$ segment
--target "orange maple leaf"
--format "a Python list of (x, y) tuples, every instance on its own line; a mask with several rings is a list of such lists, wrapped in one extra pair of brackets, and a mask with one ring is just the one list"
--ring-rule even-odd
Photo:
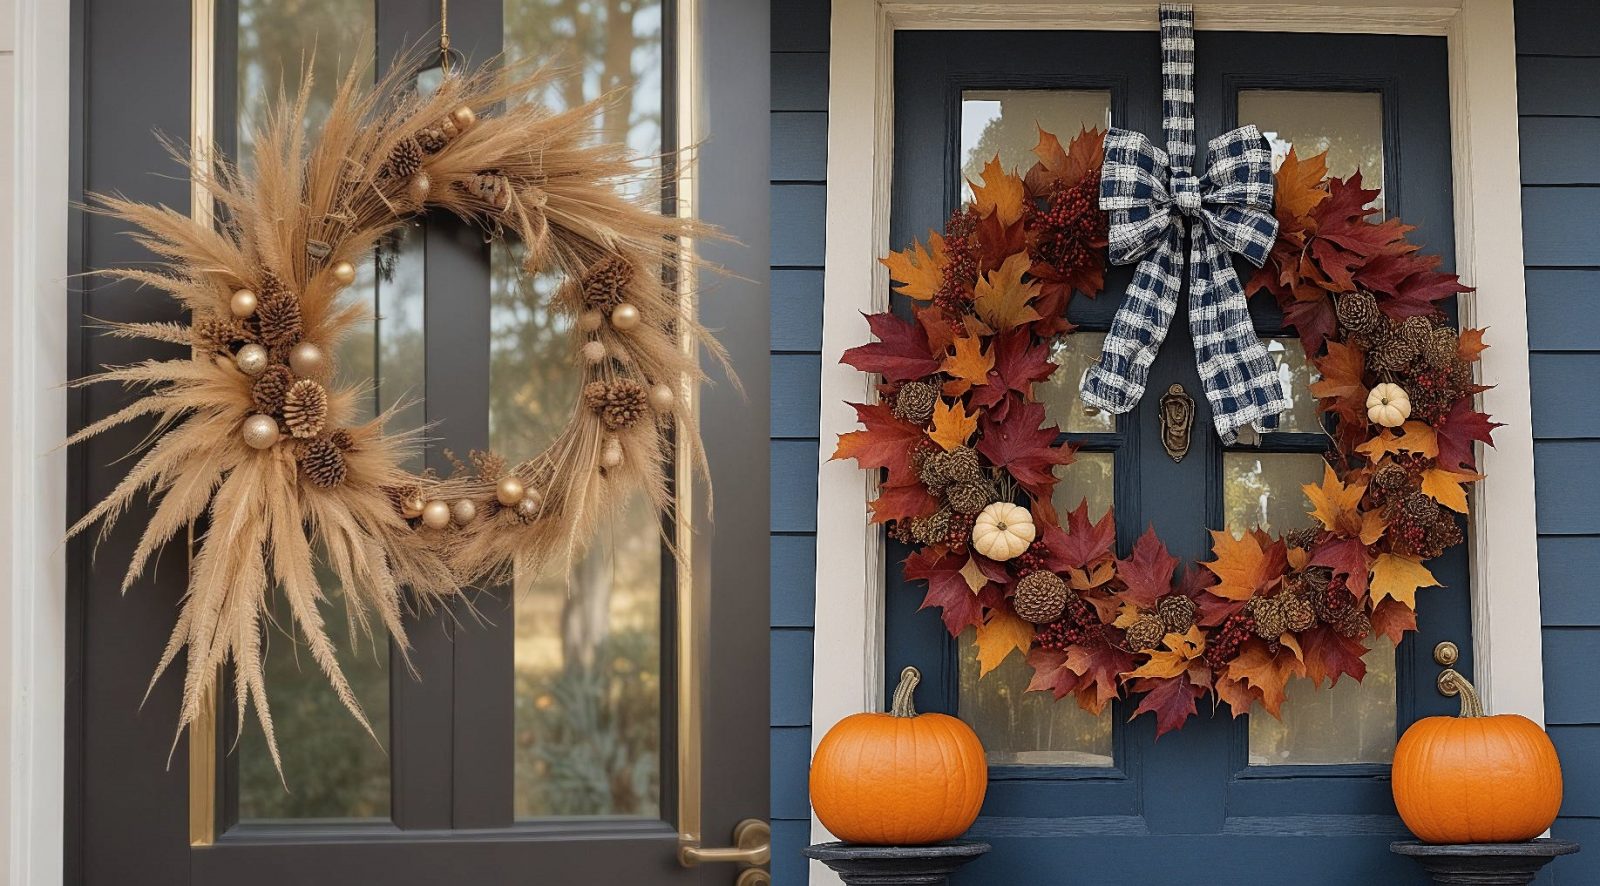
[(1367, 421), (1365, 401), (1369, 392), (1362, 381), (1365, 365), (1364, 353), (1358, 348), (1330, 340), (1327, 343), (1327, 354), (1315, 361), (1316, 367), (1323, 377), (1309, 387), (1314, 397), (1319, 398), (1321, 411), (1334, 413), (1353, 426), (1364, 426)]
[(1457, 355), (1464, 361), (1471, 362), (1478, 360), (1483, 350), (1489, 346), (1483, 343), (1483, 336), (1486, 329), (1464, 329), (1459, 332)]
[(1376, 543), (1386, 530), (1387, 525), (1380, 511), (1374, 510), (1363, 512), (1359, 539), (1363, 545), (1370, 546)]
[[(1295, 654), (1280, 649), (1273, 653), (1264, 642), (1247, 643), (1238, 656), (1227, 664), (1224, 680), (1245, 684), (1260, 693), (1260, 699), (1265, 709), (1275, 717), (1279, 717), (1289, 679), (1304, 674), (1305, 666)], [(1242, 712), (1236, 708), (1235, 717)]]
[(1316, 484), (1306, 484), (1301, 488), (1315, 508), (1310, 512), (1328, 530), (1346, 537), (1359, 536), (1362, 528), (1362, 519), (1358, 507), (1366, 489), (1365, 484), (1348, 486), (1341, 482), (1330, 465), (1325, 464), (1324, 476), (1320, 486)]
[(1191, 627), (1186, 634), (1168, 633), (1163, 640), (1163, 647), (1149, 653), (1150, 657), (1147, 662), (1126, 675), (1130, 679), (1143, 677), (1160, 679), (1174, 677), (1188, 670), (1191, 662), (1202, 654), (1205, 648), (1205, 636), (1197, 625)]
[(983, 623), (976, 627), (975, 643), (977, 648), (981, 677), (998, 667), (1014, 650), (1026, 654), (1035, 636), (1035, 627), (1007, 608), (990, 609)]
[(1415, 420), (1405, 423), (1401, 429), (1402, 434), (1397, 436), (1392, 429), (1385, 428), (1379, 435), (1356, 447), (1356, 451), (1361, 453), (1375, 464), (1386, 455), (1403, 452), (1412, 452), (1428, 458), (1436, 458), (1438, 454), (1437, 436), (1431, 425)]
[(1299, 219), (1305, 218), (1330, 195), (1324, 180), (1327, 175), (1326, 152), (1301, 160), (1292, 146), (1276, 174), (1275, 205), (1277, 213)]
[(1032, 263), (1026, 251), (1008, 256), (999, 268), (984, 275), (975, 286), (974, 307), (978, 315), (992, 328), (998, 331), (1004, 331), (1041, 318), (1029, 302), (1040, 294), (1040, 286), (1036, 281), (1023, 282), (1023, 277)]
[(935, 403), (932, 419), (933, 430), (929, 432), (929, 437), (947, 451), (965, 445), (977, 428), (978, 422), (976, 412), (970, 415), (966, 413), (964, 406), (959, 400), (949, 403), (942, 398)]
[(890, 270), (891, 279), (897, 283), (895, 291), (916, 300), (923, 301), (931, 300), (943, 285), (943, 271), (946, 260), (943, 237), (938, 233), (930, 231), (928, 248), (924, 248), (920, 242), (914, 240), (910, 247), (902, 251), (892, 251), (879, 261)]
[(1417, 560), (1391, 553), (1383, 553), (1374, 561), (1370, 592), (1375, 603), (1388, 597), (1414, 610), (1416, 605), (1415, 596), (1419, 587), (1436, 587), (1441, 585), (1428, 569)]
[(1015, 175), (1007, 172), (1002, 168), (997, 154), (985, 165), (981, 175), (983, 184), (969, 180), (968, 184), (973, 194), (976, 207), (981, 216), (995, 214), (1003, 228), (1021, 219), (1025, 205), (1025, 189), (1023, 180)]
[(1040, 185), (1036, 190), (1040, 192), (1047, 191), (1050, 184), (1071, 187), (1077, 184), (1090, 172), (1100, 166), (1103, 160), (1103, 130), (1084, 127), (1065, 150), (1057, 136), (1039, 127), (1038, 142), (1032, 151), (1039, 161), (1028, 173), (1026, 179), (1029, 185)]
[(1468, 513), (1468, 501), (1465, 484), (1482, 479), (1484, 475), (1473, 473), (1458, 473), (1434, 467), (1422, 474), (1421, 491), (1431, 497), (1441, 505), (1459, 513)]
[(992, 349), (985, 352), (982, 339), (975, 335), (957, 336), (953, 341), (954, 354), (947, 356), (941, 366), (941, 371), (952, 378), (943, 384), (943, 393), (949, 397), (959, 397), (975, 386), (988, 384), (988, 374), (995, 366), (995, 357)]
[(1274, 542), (1261, 532), (1248, 532), (1238, 538), (1228, 531), (1212, 530), (1213, 552), (1216, 559), (1202, 564), (1219, 577), (1219, 583), (1209, 589), (1211, 593), (1229, 600), (1244, 601), (1281, 578), (1287, 563), (1285, 545), (1281, 542)]

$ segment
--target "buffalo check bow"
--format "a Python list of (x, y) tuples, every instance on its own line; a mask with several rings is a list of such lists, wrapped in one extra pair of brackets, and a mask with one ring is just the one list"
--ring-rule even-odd
[(1188, 237), (1189, 317), (1198, 371), (1222, 442), (1235, 442), (1238, 428), (1248, 424), (1264, 431), (1276, 429), (1278, 415), (1290, 406), (1274, 363), (1254, 330), (1242, 285), (1231, 263), (1234, 253), (1261, 267), (1274, 244), (1278, 226), (1272, 212), (1274, 189), (1270, 148), (1254, 126), (1244, 126), (1209, 141), (1205, 173), (1197, 178), (1191, 170), (1195, 153), (1193, 99), (1194, 42), (1192, 6), (1164, 5), (1159, 8), (1163, 65), (1163, 109), (1166, 152), (1140, 133), (1112, 127), (1105, 137), (1099, 206), (1109, 212), (1109, 254), (1113, 264), (1139, 263), (1098, 360), (1082, 378), (1081, 393), (1085, 404), (1119, 414), (1131, 410), (1142, 397), (1150, 369), (1174, 315), (1182, 285), (1184, 238)]

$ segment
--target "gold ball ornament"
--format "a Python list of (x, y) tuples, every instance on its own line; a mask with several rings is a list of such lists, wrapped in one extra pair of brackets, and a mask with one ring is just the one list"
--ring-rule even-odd
[(233, 293), (230, 300), (230, 311), (234, 317), (242, 320), (253, 316), (258, 306), (258, 298), (253, 291), (246, 289), (240, 289)]
[(600, 459), (601, 466), (608, 469), (617, 467), (622, 464), (624, 456), (620, 441), (613, 437), (608, 437), (605, 442)]
[(331, 272), (336, 282), (342, 287), (346, 287), (352, 284), (356, 278), (356, 269), (350, 261), (339, 261), (332, 266)]
[(440, 530), (450, 526), (452, 515), (450, 505), (441, 500), (428, 501), (422, 510), (421, 517), (423, 524), (430, 529)]
[(277, 422), (273, 417), (261, 414), (255, 414), (246, 419), (241, 428), (241, 434), (245, 443), (253, 449), (262, 450), (272, 447), (280, 439), (280, 433)]
[(578, 325), (581, 331), (589, 333), (593, 333), (599, 329), (604, 321), (603, 315), (599, 311), (591, 310), (586, 311), (579, 315), (578, 321)]
[(648, 400), (652, 408), (659, 412), (670, 412), (675, 404), (675, 394), (672, 388), (665, 384), (656, 384), (650, 389)]
[(612, 311), (610, 319), (613, 327), (621, 331), (630, 331), (637, 328), (640, 324), (642, 319), (638, 308), (632, 304), (624, 302), (616, 306)]
[(419, 172), (410, 179), (407, 186), (408, 197), (415, 204), (422, 204), (426, 202), (431, 191), (431, 178), (425, 173)]
[(235, 364), (240, 371), (249, 376), (259, 376), (268, 368), (270, 360), (267, 350), (259, 344), (247, 344), (240, 348), (234, 359)]
[(496, 490), (496, 499), (502, 506), (509, 507), (515, 506), (524, 498), (525, 492), (524, 484), (517, 478), (513, 476), (507, 476), (499, 481)]
[(542, 501), (537, 492), (530, 491), (529, 494), (516, 503), (515, 510), (518, 517), (524, 520), (531, 520), (537, 518), (540, 512)]
[(606, 349), (604, 344), (597, 340), (591, 340), (583, 345), (581, 352), (585, 360), (591, 364), (596, 364), (602, 361), (606, 355)]
[(450, 511), (452, 521), (459, 526), (464, 526), (474, 520), (477, 515), (477, 506), (471, 499), (460, 499), (453, 503)]
[(304, 378), (313, 378), (321, 376), (326, 368), (326, 358), (322, 348), (310, 342), (301, 342), (292, 348), (289, 355), (289, 365), (295, 375)]
[(477, 120), (476, 114), (470, 106), (463, 105), (450, 112), (449, 119), (458, 132), (463, 133), (471, 129)]
[(414, 519), (420, 517), (424, 512), (426, 503), (418, 493), (400, 501), (400, 509), (402, 516), (408, 519)]

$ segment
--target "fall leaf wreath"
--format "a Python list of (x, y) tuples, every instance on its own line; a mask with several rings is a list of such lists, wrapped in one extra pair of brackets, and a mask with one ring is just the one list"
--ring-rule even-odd
[(1274, 295), (1320, 376), (1310, 391), (1332, 423), (1323, 480), (1304, 489), (1314, 508), (1310, 525), (1282, 534), (1213, 532), (1212, 560), (1184, 571), (1151, 529), (1119, 559), (1113, 513), (1093, 522), (1084, 503), (1063, 516), (1051, 506), (1056, 471), (1075, 459), (1033, 390), (1059, 368), (1049, 360), (1051, 342), (1073, 330), (1065, 311), (1075, 292), (1092, 297), (1104, 287), (1108, 221), (1098, 206), (1103, 132), (1085, 129), (1064, 148), (1055, 135), (1041, 131), (1033, 166), (1019, 177), (991, 159), (943, 231), (884, 258), (897, 292), (911, 300), (910, 319), (888, 312), (867, 317), (877, 341), (845, 351), (843, 363), (882, 376), (879, 403), (853, 404), (865, 429), (842, 434), (835, 455), (884, 472), (871, 517), (912, 548), (903, 574), (928, 586), (923, 608), (937, 607), (952, 636), (974, 628), (983, 672), (1019, 651), (1035, 672), (1028, 689), (1050, 692), (1097, 714), (1114, 698), (1139, 698), (1133, 716), (1153, 713), (1159, 735), (1182, 726), (1208, 694), (1242, 715), (1258, 702), (1276, 717), (1291, 677), (1306, 676), (1319, 685), (1364, 676), (1368, 638), (1377, 633), (1397, 642), (1416, 627), (1416, 591), (1439, 584), (1424, 563), (1463, 540), (1456, 517), (1467, 510), (1467, 487), (1477, 480), (1473, 441), (1490, 442), (1491, 421), (1473, 407), (1482, 330), (1454, 330), (1439, 302), (1469, 289), (1406, 239), (1411, 226), (1375, 217), (1359, 172), (1345, 180), (1328, 176), (1324, 156), (1302, 159), (1290, 152), (1276, 174), (1277, 243), (1246, 290)]
[[(253, 704), (276, 763), (278, 756), (263, 674), (264, 629), (275, 592), (281, 592), (295, 632), (347, 708), (367, 726), (324, 625), (318, 560), (337, 578), (357, 642), (376, 622), (405, 650), (404, 612), (463, 596), (463, 589), (573, 562), (601, 521), (640, 490), (664, 511), (672, 507), (665, 473), (677, 445), (699, 458), (698, 430), (685, 393), (699, 377), (698, 354), (685, 339), (722, 353), (685, 312), (680, 287), (691, 269), (680, 238), (707, 232), (658, 211), (649, 163), (597, 138), (602, 101), (559, 113), (526, 98), (543, 90), (548, 74), (512, 69), (451, 77), (424, 96), (399, 72), (373, 88), (358, 65), (346, 76), (321, 124), (308, 121), (309, 69), (297, 98), (281, 99), (256, 134), (252, 169), (189, 162), (194, 182), (216, 202), (218, 223), (114, 197), (99, 198), (98, 210), (130, 224), (160, 264), (111, 270), (105, 275), (166, 292), (190, 312), (186, 323), (111, 323), (108, 334), (183, 346), (183, 355), (112, 368), (78, 383), (118, 382), (140, 392), (131, 404), (77, 432), (73, 443), (137, 419), (154, 419), (156, 429), (126, 478), (70, 530), (75, 535), (98, 521), (104, 534), (142, 491), (157, 503), (130, 560), (123, 589), (132, 586), (153, 556), (186, 526), (200, 529), (181, 610), (151, 682), (186, 653), (179, 733), (194, 721), (224, 665), (231, 666), (239, 717)], [(370, 315), (362, 302), (340, 297), (380, 242), (430, 211), (450, 213), (521, 249), (521, 272), (559, 280), (546, 306), (569, 321), (581, 388), (567, 426), (544, 452), (517, 465), (491, 453), (474, 453), (448, 477), (404, 468), (422, 438), (385, 429), (394, 409), (368, 421), (358, 416), (372, 380), (343, 377), (332, 363), (336, 345)]]

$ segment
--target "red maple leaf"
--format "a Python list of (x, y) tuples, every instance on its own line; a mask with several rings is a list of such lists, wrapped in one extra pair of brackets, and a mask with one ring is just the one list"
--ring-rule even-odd
[(1416, 610), (1391, 597), (1386, 597), (1376, 605), (1371, 617), (1374, 633), (1386, 637), (1397, 644), (1403, 639), (1405, 632), (1417, 630)]
[(1116, 531), (1114, 516), (1110, 508), (1097, 524), (1087, 518), (1087, 502), (1083, 501), (1067, 515), (1066, 528), (1047, 523), (1042, 537), (1048, 554), (1045, 560), (1046, 567), (1055, 572), (1064, 572), (1068, 569), (1087, 569), (1090, 565), (1111, 557)]
[(928, 440), (924, 429), (894, 416), (891, 406), (885, 403), (875, 404), (851, 404), (865, 429), (841, 434), (832, 460), (854, 458), (862, 469), (884, 468), (888, 470), (886, 485), (902, 485), (919, 481), (917, 473), (911, 465), (911, 455)]
[(1429, 269), (1416, 272), (1406, 278), (1400, 285), (1395, 298), (1379, 300), (1379, 307), (1390, 317), (1398, 320), (1413, 316), (1429, 316), (1439, 312), (1438, 302), (1460, 293), (1472, 291), (1472, 287), (1462, 284), (1458, 275)]
[(1290, 298), (1283, 306), (1285, 322), (1297, 331), (1308, 354), (1316, 354), (1320, 352), (1324, 341), (1334, 333), (1336, 326), (1336, 318), (1333, 300), (1325, 295), (1309, 302)]
[(917, 481), (905, 484), (880, 486), (878, 497), (868, 504), (872, 514), (871, 523), (881, 523), (932, 514), (939, 509), (940, 501), (928, 491), (927, 487)]
[[(1043, 340), (1035, 340), (1029, 326), (1023, 325), (998, 335), (992, 348), (994, 365), (988, 374), (988, 383), (975, 388), (970, 402), (972, 406), (990, 408), (1000, 405), (1008, 392), (1017, 392), (1025, 399), (1030, 398), (1033, 384), (1047, 379), (1058, 367), (1049, 361), (1049, 349)], [(1000, 421), (1007, 419), (1003, 408), (996, 417)]]
[(925, 548), (910, 555), (904, 562), (904, 576), (908, 579), (928, 582), (928, 590), (920, 609), (939, 606), (944, 624), (951, 635), (956, 636), (968, 626), (976, 627), (982, 622), (982, 603), (973, 592), (961, 572), (967, 561), (967, 556), (950, 553), (938, 548)]
[(1034, 669), (1034, 674), (1028, 687), (1028, 691), (1049, 691), (1058, 700), (1076, 692), (1083, 682), (1082, 678), (1067, 666), (1067, 653), (1055, 650), (1034, 647), (1027, 654), (1026, 663)]
[(1145, 713), (1152, 713), (1156, 720), (1156, 738), (1181, 728), (1191, 716), (1196, 714), (1196, 700), (1206, 692), (1205, 687), (1194, 685), (1186, 672), (1168, 679), (1138, 678), (1131, 683), (1131, 690), (1142, 694), (1130, 721)]
[(1079, 675), (1083, 680), (1077, 693), (1080, 706), (1097, 715), (1103, 712), (1105, 705), (1120, 695), (1121, 675), (1135, 668), (1134, 659), (1130, 653), (1101, 640), (1090, 643), (1072, 645), (1067, 652), (1066, 667)]
[(1135, 543), (1130, 559), (1117, 561), (1117, 574), (1126, 587), (1119, 596), (1141, 609), (1154, 609), (1158, 598), (1166, 594), (1171, 590), (1172, 579), (1179, 560), (1170, 555), (1166, 547), (1156, 535), (1152, 524)]
[(1469, 397), (1464, 397), (1455, 402), (1449, 414), (1435, 428), (1439, 448), (1438, 465), (1450, 471), (1476, 471), (1473, 441), (1480, 441), (1492, 446), (1491, 431), (1503, 424), (1490, 421), (1488, 415), (1476, 412)]
[(902, 381), (921, 378), (938, 371), (942, 359), (931, 350), (925, 329), (918, 323), (902, 319), (890, 312), (865, 316), (873, 333), (880, 341), (845, 350), (840, 362), (864, 372), (878, 372), (890, 381)]
[(943, 309), (931, 304), (912, 309), (917, 322), (923, 329), (927, 338), (930, 355), (945, 355), (953, 345), (955, 337), (955, 330), (945, 316)]
[(1341, 676), (1348, 675), (1359, 681), (1366, 674), (1366, 667), (1363, 657), (1369, 649), (1360, 641), (1345, 637), (1329, 626), (1320, 624), (1298, 634), (1304, 656), (1306, 675), (1320, 688), (1325, 680), (1331, 684), (1336, 683)]
[(1036, 507), (1048, 502), (1051, 490), (1057, 481), (1053, 471), (1054, 466), (1069, 465), (1074, 459), (1072, 445), (1054, 445), (1060, 430), (1054, 425), (1041, 427), (1046, 419), (1044, 405), (1038, 402), (1027, 402), (1012, 407), (1003, 420), (996, 420), (994, 410), (986, 412), (980, 423), (982, 439), (977, 448), (993, 464), (1002, 468), (1035, 499)]
[(978, 220), (973, 235), (979, 275), (999, 268), (1008, 257), (1026, 250), (1025, 216), (1017, 219), (1009, 225), (1002, 225), (999, 212), (994, 212)]
[(1345, 576), (1350, 592), (1359, 600), (1367, 595), (1369, 570), (1368, 549), (1358, 538), (1330, 538), (1316, 546), (1312, 553), (1311, 564), (1328, 567), (1336, 575)]

